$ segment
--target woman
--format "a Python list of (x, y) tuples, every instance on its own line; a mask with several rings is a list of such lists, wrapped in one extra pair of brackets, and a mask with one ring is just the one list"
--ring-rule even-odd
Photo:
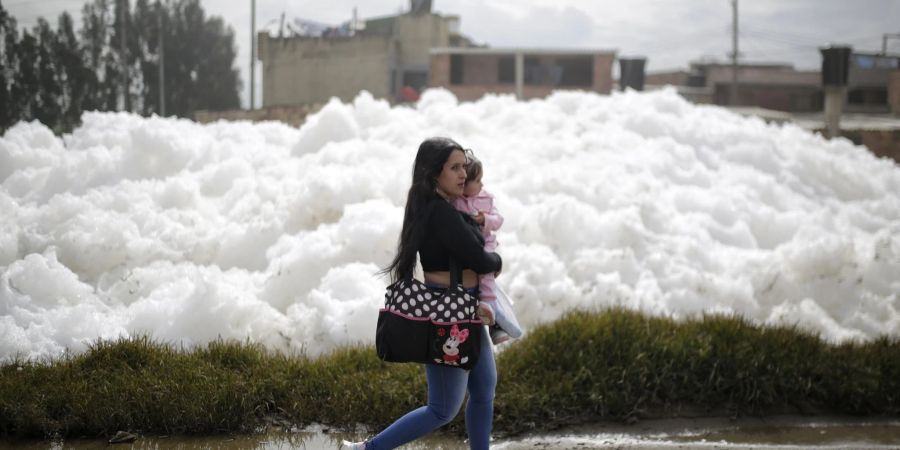
[[(384, 272), (390, 272), (392, 280), (399, 280), (414, 270), (417, 251), (423, 268), (425, 284), (437, 288), (445, 288), (450, 285), (449, 257), (453, 257), (462, 271), (461, 284), (472, 293), (477, 294), (478, 274), (499, 273), (503, 262), (497, 253), (484, 252), (484, 242), (476, 224), (470, 218), (456, 210), (450, 202), (462, 195), (465, 187), (467, 159), (466, 153), (459, 144), (449, 138), (429, 138), (420, 145), (414, 162), (412, 184), (408, 193), (403, 225), (396, 256)], [(467, 390), (469, 395), (466, 411), (466, 426), (471, 449), (489, 449), (496, 379), (496, 366), (487, 330), (482, 326), (480, 359), (471, 371), (445, 366), (425, 365), (428, 388), (428, 404), (410, 412), (369, 440), (359, 443), (344, 442), (344, 448), (355, 450), (377, 450), (394, 448), (416, 439), (451, 421), (459, 411)]]

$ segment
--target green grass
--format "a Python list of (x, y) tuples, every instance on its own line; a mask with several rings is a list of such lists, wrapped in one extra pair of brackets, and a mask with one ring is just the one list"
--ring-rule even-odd
[[(789, 412), (870, 415), (900, 414), (900, 340), (885, 337), (862, 343), (828, 344), (815, 335), (792, 327), (760, 327), (740, 318), (708, 316), (682, 322), (616, 309), (600, 312), (572, 312), (555, 322), (532, 330), (526, 338), (513, 344), (498, 356), (499, 381), (495, 406), (495, 430), (502, 432), (544, 431), (579, 422), (699, 414), (758, 415)], [(188, 350), (142, 337), (97, 342), (84, 354), (68, 355), (49, 362), (13, 361), (0, 366), (0, 436), (33, 437), (101, 436), (123, 429), (151, 433), (209, 433), (254, 431), (272, 416), (300, 426), (315, 422), (340, 427), (362, 424), (377, 430), (426, 401), (424, 373), (417, 365), (384, 364), (370, 347), (343, 348), (318, 358), (284, 355), (247, 343), (220, 341)], [(462, 432), (460, 416), (448, 429)]]

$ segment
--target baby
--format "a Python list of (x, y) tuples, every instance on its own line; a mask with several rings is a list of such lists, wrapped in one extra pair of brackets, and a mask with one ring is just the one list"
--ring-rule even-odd
[[(483, 174), (483, 167), (480, 160), (470, 156), (470, 161), (467, 167), (467, 177), (463, 196), (456, 198), (453, 203), (456, 209), (471, 215), (476, 223), (480, 225), (485, 242), (485, 251), (494, 252), (498, 245), (495, 233), (503, 223), (503, 218), (499, 213), (494, 205), (494, 197), (483, 188), (482, 178)], [(495, 323), (490, 328), (490, 337), (495, 345), (505, 342), (512, 338), (519, 338), (522, 333), (512, 311), (506, 296), (496, 283), (494, 274), (479, 275), (479, 288), (481, 302), (479, 316), (488, 323)]]

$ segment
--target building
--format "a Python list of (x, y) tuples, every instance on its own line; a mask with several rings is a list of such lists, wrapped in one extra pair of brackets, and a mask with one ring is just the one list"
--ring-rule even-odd
[(601, 50), (573, 50), (494, 48), (435, 48), (431, 50), (430, 86), (447, 88), (463, 101), (475, 100), (487, 93), (509, 93), (523, 99), (548, 96), (553, 90), (566, 89), (576, 89), (608, 94), (612, 87), (612, 67), (616, 52)]
[[(738, 65), (738, 82), (737, 106), (754, 107), (790, 112), (806, 112), (821, 111), (823, 106), (823, 97), (821, 85), (821, 74), (817, 71), (797, 71), (790, 64), (772, 63), (759, 63)], [(670, 84), (676, 86), (685, 97), (698, 103), (707, 103), (721, 105), (730, 105), (730, 96), (733, 68), (732, 64), (711, 62), (692, 62), (689, 71), (679, 71), (648, 74), (645, 81), (649, 85), (661, 85)]]
[(286, 37), (275, 37), (271, 31), (258, 33), (258, 55), (263, 67), (263, 108), (324, 103), (333, 96), (349, 102), (363, 89), (377, 97), (398, 101), (415, 101), (423, 88), (441, 86), (455, 92), (461, 100), (475, 100), (488, 92), (520, 94), (522, 98), (545, 96), (557, 89), (580, 89), (609, 94), (612, 86), (611, 74), (615, 51), (498, 49), (477, 46), (459, 32), (459, 17), (432, 14), (428, 0), (411, 0), (410, 11), (404, 14), (366, 20), (362, 23), (330, 28), (307, 21), (294, 21), (302, 32)]
[(891, 111), (895, 115), (900, 115), (900, 70), (891, 73), (891, 74), (888, 86), (888, 101)]
[[(729, 63), (697, 62), (691, 64), (689, 71), (675, 71), (647, 74), (647, 85), (674, 85), (687, 99), (700, 103), (762, 108), (786, 112), (809, 113), (823, 110), (822, 76), (820, 71), (798, 71), (788, 64), (739, 64), (738, 69), (738, 92), (737, 105), (730, 105), (730, 94), (733, 66)], [(851, 54), (848, 62), (847, 91), (843, 111), (850, 113), (889, 113), (900, 114), (900, 81), (896, 81), (900, 76), (900, 56), (856, 51)]]
[(263, 108), (292, 105), (320, 104), (335, 96), (344, 101), (350, 101), (362, 90), (368, 90), (376, 97), (397, 100), (411, 100), (428, 85), (430, 60), (429, 49), (437, 47), (472, 46), (471, 42), (459, 33), (459, 17), (432, 13), (430, 1), (412, 0), (409, 13), (373, 19), (341, 27), (316, 29), (312, 32), (284, 37), (274, 37), (269, 31), (258, 33), (258, 55), (263, 67)]
[(890, 102), (891, 96), (900, 97), (900, 84), (892, 83), (892, 77), (897, 78), (900, 71), (900, 55), (892, 55), (876, 53), (853, 52), (849, 59), (847, 78), (847, 95), (845, 103), (845, 111), (849, 112), (872, 113), (885, 113), (889, 112), (900, 113), (900, 104)]

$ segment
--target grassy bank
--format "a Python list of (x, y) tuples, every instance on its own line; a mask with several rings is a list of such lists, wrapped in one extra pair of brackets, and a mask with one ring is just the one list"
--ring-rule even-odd
[[(627, 420), (702, 412), (735, 415), (780, 412), (812, 412), (866, 415), (894, 415), (900, 413), (900, 340), (885, 337), (864, 343), (827, 344), (814, 335), (792, 328), (759, 327), (737, 318), (707, 317), (686, 321), (653, 318), (620, 309), (596, 313), (574, 312), (554, 323), (531, 330), (529, 337), (513, 344), (498, 357), (499, 382), (495, 407), (495, 430), (508, 433), (552, 429), (562, 425), (597, 419)], [(425, 401), (425, 379), (420, 366), (381, 363), (371, 347), (346, 348), (316, 359), (272, 353), (252, 344), (219, 341), (202, 348), (184, 350), (143, 337), (95, 344), (88, 352), (45, 363), (17, 361), (0, 366), (0, 436), (96, 436), (123, 430), (164, 433), (208, 433), (252, 430), (273, 417), (299, 426), (314, 422), (335, 426), (362, 424), (379, 429)], [(450, 428), (461, 430), (461, 416)]]

